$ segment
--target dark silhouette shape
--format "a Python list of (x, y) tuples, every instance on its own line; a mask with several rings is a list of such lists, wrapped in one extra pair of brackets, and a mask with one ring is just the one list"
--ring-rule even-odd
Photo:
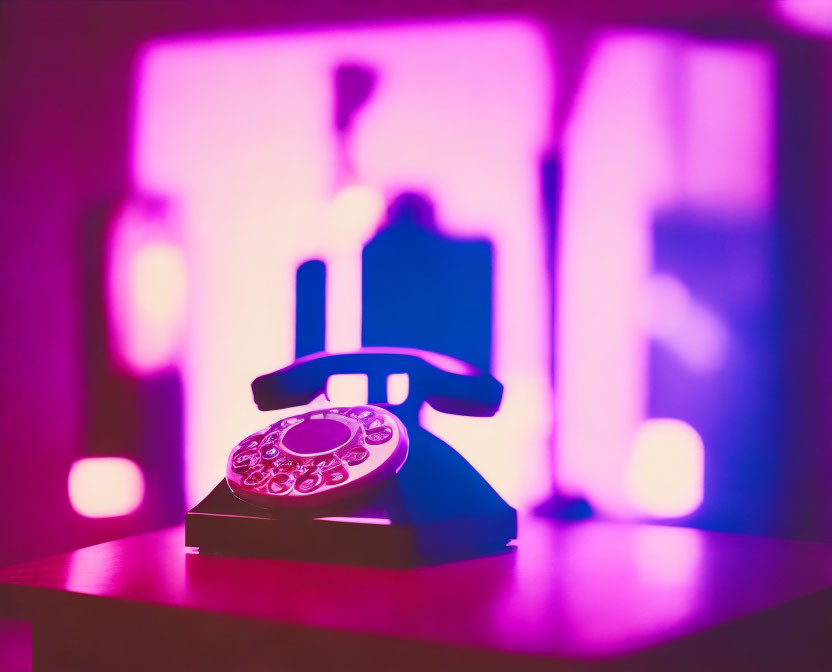
[(326, 266), (324, 262), (319, 260), (309, 260), (298, 267), (296, 274), (296, 305), (295, 314), (296, 334), (295, 357), (299, 358), (325, 349), (326, 310)]
[(472, 364), (484, 371), (491, 370), (492, 330), (492, 270), (493, 248), (488, 240), (453, 240), (439, 231), (431, 201), (419, 193), (404, 193), (396, 198), (389, 207), (386, 220), (380, 231), (365, 246), (363, 253), (362, 304), (362, 345), (412, 347), (449, 355)]
[(335, 129), (338, 134), (348, 134), (356, 113), (372, 95), (377, 78), (376, 72), (369, 67), (358, 64), (342, 63), (337, 66), (334, 73), (335, 81), (335, 99), (334, 122)]

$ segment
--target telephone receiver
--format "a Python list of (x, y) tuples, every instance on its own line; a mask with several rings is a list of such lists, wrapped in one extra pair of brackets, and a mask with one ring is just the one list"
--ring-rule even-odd
[[(419, 426), (419, 410), (425, 402), (441, 412), (472, 416), (491, 416), (498, 410), (504, 388), (494, 377), (454, 358), (422, 350), (391, 348), (367, 348), (347, 354), (316, 353), (302, 358), (285, 368), (258, 378), (252, 384), (255, 402), (261, 410), (304, 407), (300, 413), (281, 419), (245, 437), (231, 450), (226, 467), (226, 484), (238, 498), (265, 509), (318, 509), (368, 492), (403, 471), (399, 484), (411, 482), (424, 470), (424, 483), (436, 488), (435, 470), (456, 473), (457, 492), (462, 496), (470, 479), (485, 482), (455, 451)], [(358, 374), (367, 375), (367, 400), (350, 399), (351, 405), (323, 407), (320, 401), (331, 376)], [(404, 374), (408, 377), (407, 395), (401, 403), (388, 403), (388, 376)]]
[[(419, 409), (425, 402), (437, 411), (455, 415), (484, 417), (493, 416), (500, 407), (504, 386), (490, 374), (479, 371), (469, 364), (445, 355), (417, 349), (386, 347), (367, 347), (351, 353), (337, 354), (318, 353), (301, 358), (286, 368), (258, 377), (252, 384), (254, 400), (260, 410), (266, 411), (305, 405), (325, 392), (328, 378), (333, 375), (362, 373), (368, 375), (368, 403), (388, 407), (408, 424), (418, 413)], [(407, 399), (399, 405), (387, 404), (387, 376), (397, 373), (407, 373), (409, 386)]]
[[(499, 408), (504, 386), (493, 376), (455, 358), (424, 350), (393, 347), (367, 347), (352, 353), (338, 354), (317, 353), (300, 359), (284, 369), (257, 378), (252, 384), (254, 399), (261, 411), (304, 405), (324, 392), (328, 378), (333, 375), (363, 373), (368, 376), (368, 403), (394, 414), (405, 426), (409, 444), (408, 458), (395, 477), (394, 489), (399, 498), (388, 498), (387, 505), (392, 517), (403, 522), (431, 522), (452, 516), (475, 518), (482, 514), (510, 511), (513, 519), (514, 512), (475, 469), (452, 447), (420, 426), (418, 422), (418, 411), (425, 402), (438, 411), (457, 415), (485, 417), (494, 415)], [(387, 375), (406, 372), (409, 379), (408, 396), (402, 404), (387, 404)]]

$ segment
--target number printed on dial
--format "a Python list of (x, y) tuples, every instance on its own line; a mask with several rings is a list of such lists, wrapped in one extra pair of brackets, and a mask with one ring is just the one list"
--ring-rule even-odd
[(226, 473), (227, 483), (236, 496), (254, 505), (265, 508), (320, 506), (354, 495), (375, 485), (397, 472), (405, 462), (408, 450), (408, 440), (405, 428), (395, 415), (380, 407), (364, 405), (360, 406), (319, 409), (283, 419), (246, 438), (235, 446), (229, 457)]

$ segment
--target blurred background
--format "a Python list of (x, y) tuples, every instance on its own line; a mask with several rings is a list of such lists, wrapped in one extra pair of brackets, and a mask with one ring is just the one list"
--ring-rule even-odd
[(221, 479), (228, 451), (239, 438), (270, 421), (251, 403), (250, 381), (307, 353), (372, 345), (422, 347), (490, 369), (506, 386), (503, 407), (493, 419), (457, 418), (425, 409), (421, 422), (456, 448), (519, 510), (561, 513), (590, 509), (598, 516), (785, 537), (832, 540), (832, 426), (832, 264), (832, 5), (825, 0), (665, 2), (447, 0), (330, 2), (31, 2), (8, 0), (0, 5), (0, 178), (2, 359), (0, 564), (177, 523)]

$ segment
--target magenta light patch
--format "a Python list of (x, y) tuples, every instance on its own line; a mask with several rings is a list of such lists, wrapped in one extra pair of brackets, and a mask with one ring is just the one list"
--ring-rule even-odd
[[(361, 247), (376, 228), (384, 205), (404, 189), (424, 191), (434, 200), (443, 231), (453, 237), (488, 238), (494, 246), (494, 374), (506, 385), (503, 406), (493, 419), (456, 418), (425, 410), (422, 424), (459, 450), (513, 505), (538, 501), (549, 488), (548, 458), (552, 402), (548, 374), (548, 292), (540, 206), (539, 161), (550, 140), (553, 89), (550, 57), (544, 39), (534, 26), (517, 20), (484, 20), (157, 41), (147, 46), (138, 65), (131, 168), (136, 191), (163, 195), (177, 206), (187, 271), (188, 301), (183, 340), (174, 355), (184, 381), (186, 497), (192, 504), (216, 483), (229, 445), (263, 419), (245, 392), (253, 377), (289, 364), (294, 356), (295, 272), (300, 263), (315, 257), (327, 262), (327, 350), (352, 350), (360, 344)], [(337, 139), (332, 130), (333, 68), (344, 62), (365, 64), (378, 74), (375, 90), (355, 123), (350, 140), (351, 178), (344, 182)]]

